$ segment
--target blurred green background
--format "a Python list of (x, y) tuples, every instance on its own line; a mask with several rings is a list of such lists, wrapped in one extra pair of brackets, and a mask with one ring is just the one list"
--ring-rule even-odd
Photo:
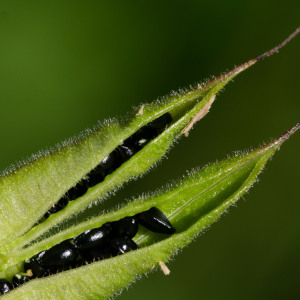
[[(8, 166), (79, 132), (105, 118), (123, 115), (142, 102), (148, 102), (171, 91), (200, 81), (226, 70), (275, 46), (300, 25), (300, 1), (294, 1), (169, 1), (50, 1), (22, 1), (0, 0), (0, 126), (1, 130), (0, 169), (4, 170)], [(138, 282), (118, 299), (300, 299), (300, 250), (299, 133), (281, 148), (260, 177), (261, 182), (204, 235), (186, 249), (169, 264), (172, 273), (167, 277), (157, 271)], [(300, 35), (277, 54), (242, 74), (219, 95), (210, 113), (194, 129), (188, 139), (184, 138), (158, 167), (140, 181), (132, 183), (116, 195), (117, 202), (143, 191), (152, 190), (183, 174), (185, 170), (224, 158), (235, 150), (250, 149), (279, 135), (298, 122), (300, 93), (299, 85)]]

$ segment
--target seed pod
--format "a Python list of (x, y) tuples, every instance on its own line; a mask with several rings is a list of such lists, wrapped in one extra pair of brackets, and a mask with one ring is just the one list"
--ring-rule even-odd
[(71, 244), (70, 240), (66, 240), (48, 250), (43, 251), (38, 254), (36, 259), (42, 267), (48, 267), (52, 269), (58, 267), (62, 267), (70, 265), (70, 264), (76, 260), (78, 256), (78, 252), (76, 248)]
[(165, 215), (158, 208), (154, 207), (153, 207), (148, 210), (143, 212), (136, 215), (139, 223), (148, 229), (154, 232), (158, 233), (171, 234), (175, 233), (175, 229)]
[(134, 217), (126, 217), (111, 223), (113, 234), (116, 237), (120, 237), (125, 236), (129, 238), (133, 238), (136, 234), (138, 230), (138, 223), (136, 218)]
[(172, 117), (170, 113), (166, 113), (141, 128), (131, 136), (124, 141), (122, 145), (118, 146), (117, 148), (104, 158), (102, 162), (87, 174), (84, 179), (83, 179), (73, 187), (67, 191), (63, 197), (52, 207), (45, 213), (44, 218), (48, 218), (52, 214), (62, 210), (67, 205), (69, 201), (72, 201), (83, 195), (87, 192), (87, 189), (92, 187), (103, 181), (107, 175), (111, 173), (119, 167), (126, 161), (153, 139), (159, 135), (164, 129), (168, 125), (172, 122)]
[(9, 292), (9, 291), (13, 289), (13, 287), (11, 283), (5, 279), (1, 278), (0, 279), (0, 295), (2, 295)]
[(19, 274), (15, 274), (13, 277), (12, 282), (12, 284), (14, 288), (29, 281), (30, 279), (30, 277), (23, 275)]
[(134, 241), (126, 237), (119, 237), (114, 239), (110, 242), (110, 243), (112, 254), (113, 256), (123, 254), (132, 250), (136, 250), (138, 247)]
[(73, 237), (73, 242), (76, 248), (80, 250), (89, 248), (96, 247), (100, 248), (106, 245), (108, 241), (112, 236), (112, 231), (110, 222), (105, 224), (101, 226), (101, 227), (90, 230), (88, 230), (79, 235), (74, 238)]

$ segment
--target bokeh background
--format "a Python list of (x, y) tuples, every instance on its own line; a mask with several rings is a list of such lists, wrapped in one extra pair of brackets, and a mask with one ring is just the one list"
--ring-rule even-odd
[[(300, 25), (300, 1), (229, 0), (225, 1), (70, 1), (0, 0), (0, 169), (73, 135), (105, 118), (123, 115), (142, 102), (149, 102), (171, 91), (198, 82), (232, 67), (269, 49), (282, 40)], [(170, 263), (171, 274), (167, 277), (157, 271), (138, 282), (122, 294), (118, 299), (296, 299), (300, 299), (300, 228), (299, 155), (300, 137), (297, 133), (277, 154), (260, 177), (261, 181), (226, 215), (207, 232)], [(188, 139), (184, 139), (171, 151), (167, 160), (140, 181), (132, 183), (116, 195), (117, 202), (143, 191), (152, 190), (183, 174), (185, 170), (224, 158), (233, 151), (257, 146), (279, 135), (298, 122), (300, 93), (299, 84), (300, 36), (276, 54), (242, 74), (219, 95), (209, 115), (196, 125)]]

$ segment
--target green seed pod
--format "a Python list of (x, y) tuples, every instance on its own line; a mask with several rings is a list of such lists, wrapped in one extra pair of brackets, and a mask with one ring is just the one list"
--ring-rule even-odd
[[(121, 121), (113, 120), (104, 122), (92, 131), (86, 131), (79, 137), (64, 143), (49, 153), (41, 153), (19, 167), (0, 176), (0, 277), (10, 280), (15, 274), (25, 272), (30, 278), (39, 277), (32, 274), (33, 267), (40, 271), (38, 267), (49, 268), (50, 272), (42, 270), (43, 278), (36, 278), (5, 294), (2, 299), (106, 299), (114, 295), (141, 275), (146, 273), (158, 266), (168, 273), (165, 263), (176, 253), (190, 243), (197, 235), (214, 222), (250, 188), (268, 160), (291, 135), (299, 129), (299, 123), (279, 138), (268, 144), (249, 152), (230, 157), (223, 161), (190, 172), (186, 177), (166, 188), (152, 194), (139, 197), (128, 203), (109, 212), (101, 211), (82, 219), (79, 218), (95, 205), (99, 206), (127, 182), (138, 178), (147, 172), (161, 160), (180, 137), (188, 135), (194, 124), (200, 120), (207, 114), (215, 99), (217, 93), (237, 75), (259, 61), (275, 52), (299, 33), (299, 29), (277, 47), (205, 83), (169, 96), (152, 104), (143, 105), (134, 111), (130, 118)], [(116, 256), (94, 261), (85, 262), (80, 255), (70, 261), (70, 269), (65, 269), (65, 263), (60, 264), (61, 269), (54, 273), (51, 268), (55, 263), (50, 255), (60, 244), (67, 240), (71, 241), (82, 233), (128, 217), (138, 216), (154, 207), (162, 212), (165, 224), (171, 225), (169, 233), (174, 233), (173, 226), (177, 233), (169, 235), (157, 233), (141, 228), (132, 240), (127, 237), (120, 237), (110, 240)], [(59, 257), (62, 252), (53, 253)], [(109, 168), (103, 167), (110, 162)]]

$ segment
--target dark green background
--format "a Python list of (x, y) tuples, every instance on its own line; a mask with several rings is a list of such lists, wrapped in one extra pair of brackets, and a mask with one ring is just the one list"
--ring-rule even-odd
[[(282, 40), (300, 25), (300, 1), (249, 1), (55, 1), (21, 1), (1, 0), (0, 5), (0, 124), (1, 131), (0, 168), (4, 168), (83, 130), (105, 118), (122, 115), (141, 102), (148, 102), (175, 89), (193, 84), (230, 68), (269, 49)], [(186, 249), (169, 264), (172, 273), (167, 278), (158, 271), (140, 281), (122, 295), (121, 299), (300, 299), (300, 261), (299, 140), (299, 133), (282, 147), (260, 177), (261, 182), (204, 235)], [(209, 115), (196, 126), (188, 139), (183, 139), (170, 153), (169, 158), (142, 180), (128, 185), (126, 190), (117, 194), (118, 201), (142, 191), (154, 189), (184, 173), (186, 169), (224, 158), (235, 150), (250, 149), (279, 135), (299, 121), (299, 91), (300, 36), (277, 54), (242, 74), (219, 95)]]

